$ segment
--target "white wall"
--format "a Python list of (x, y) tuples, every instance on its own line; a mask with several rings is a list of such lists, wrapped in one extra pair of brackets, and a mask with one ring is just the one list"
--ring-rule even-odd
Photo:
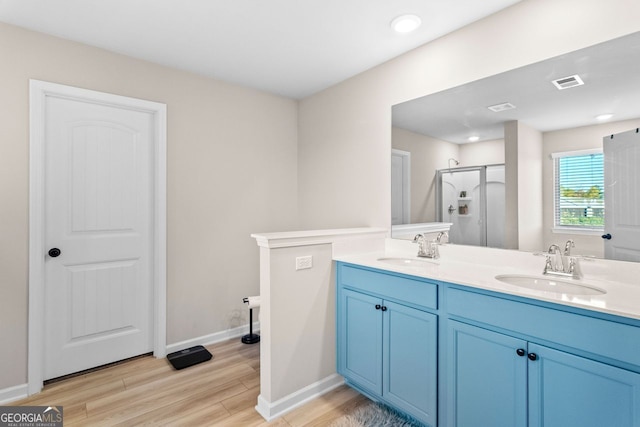
[[(263, 313), (269, 320), (268, 329), (264, 330), (263, 336), (270, 345), (261, 347), (261, 361), (269, 365), (261, 369), (261, 397), (270, 403), (274, 402), (335, 373), (336, 369), (335, 355), (336, 351), (335, 328), (335, 274), (331, 260), (332, 254), (332, 245), (328, 244), (272, 249), (269, 255), (270, 267), (268, 283), (272, 286), (261, 286), (260, 294), (269, 296), (269, 314)], [(295, 271), (295, 258), (301, 256), (313, 256), (313, 269)], [(263, 372), (269, 377), (262, 377)]]
[[(269, 312), (263, 312), (264, 317), (269, 319), (269, 328), (264, 331), (270, 345), (262, 359), (271, 366), (260, 370), (269, 374), (269, 379), (261, 380), (261, 394), (268, 402), (273, 402), (335, 373), (335, 357), (330, 357), (336, 354), (335, 332), (335, 275), (332, 263), (332, 244), (310, 245), (302, 247), (287, 247), (270, 250), (269, 259), (270, 264), (269, 277), (263, 284), (271, 283), (270, 287), (262, 286), (261, 295), (269, 296)], [(313, 256), (313, 268), (295, 271), (295, 258), (301, 256)]]
[[(260, 250), (261, 342), (260, 393), (256, 409), (265, 419), (270, 420), (343, 383), (343, 378), (336, 373), (336, 317), (335, 270), (332, 261), (333, 257), (365, 252), (383, 252), (387, 228), (360, 228), (352, 229), (307, 231), (303, 232), (255, 234)], [(296, 257), (312, 256), (312, 268), (296, 270)]]
[(511, 121), (504, 124), (505, 152), (505, 236), (504, 247), (507, 249), (518, 249), (519, 245), (518, 218), (518, 152), (517, 146), (518, 128), (516, 121)]
[(474, 143), (462, 144), (459, 147), (459, 156), (460, 166), (478, 166), (496, 164), (504, 164), (505, 160), (504, 139), (496, 139), (498, 140), (493, 140)]
[[(410, 223), (436, 222), (436, 198), (436, 170), (448, 167), (448, 158), (459, 158), (459, 145), (429, 137), (399, 128), (393, 127), (392, 132), (392, 148), (411, 152), (411, 179), (410, 183), (411, 193), (411, 210)], [(452, 167), (456, 167), (452, 161)]]
[(248, 324), (248, 311), (240, 298), (259, 293), (259, 252), (249, 234), (258, 231), (290, 230), (297, 227), (297, 102), (292, 100), (140, 61), (98, 49), (0, 23), (0, 49), (3, 64), (0, 68), (0, 193), (2, 200), (0, 208), (0, 304), (0, 389), (27, 383), (28, 186), (28, 86), (31, 78), (166, 103), (168, 107), (168, 307), (167, 343), (172, 344)]
[(573, 239), (577, 245), (572, 252), (576, 254), (589, 255), (600, 257), (604, 257), (604, 247), (600, 233), (590, 235), (562, 233), (552, 233), (554, 222), (554, 200), (553, 161), (550, 157), (551, 153), (598, 148), (602, 148), (602, 141), (605, 136), (622, 132), (640, 127), (640, 119), (614, 122), (544, 133), (543, 138), (543, 205), (544, 225), (543, 229), (544, 247), (548, 248), (552, 244), (559, 244), (562, 248), (567, 239)]
[(574, 0), (526, 0), (513, 6), (303, 100), (299, 105), (298, 187), (301, 228), (335, 228), (351, 226), (376, 226), (387, 227), (390, 223), (390, 182), (391, 106), (395, 104), (546, 59), (640, 30), (640, 2), (629, 0), (614, 0), (605, 2)]
[(518, 126), (518, 159), (517, 163), (518, 177), (518, 240), (519, 244), (518, 249), (529, 251), (538, 251), (543, 250), (542, 238), (543, 226), (543, 218), (542, 157), (542, 133), (520, 122)]

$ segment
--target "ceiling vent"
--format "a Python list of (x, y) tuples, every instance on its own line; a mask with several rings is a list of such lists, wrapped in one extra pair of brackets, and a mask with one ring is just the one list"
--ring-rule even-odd
[(558, 88), (556, 89), (562, 90), (578, 86), (585, 84), (578, 75), (569, 76), (551, 81)]
[(508, 103), (503, 103), (494, 105), (487, 107), (490, 110), (494, 112), (499, 112), (514, 109), (516, 108), (516, 106), (512, 104), (507, 102)]

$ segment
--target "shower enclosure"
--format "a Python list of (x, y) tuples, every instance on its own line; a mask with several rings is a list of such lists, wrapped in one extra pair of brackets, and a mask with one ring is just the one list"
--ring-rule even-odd
[(453, 223), (449, 232), (449, 241), (458, 244), (493, 247), (500, 248), (504, 247), (505, 199), (505, 181), (504, 164), (472, 167), (463, 167), (437, 170), (436, 175), (436, 213), (438, 221)]

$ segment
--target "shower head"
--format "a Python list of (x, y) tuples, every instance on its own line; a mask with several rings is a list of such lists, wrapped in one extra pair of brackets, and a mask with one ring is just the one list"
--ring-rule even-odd
[(449, 158), (448, 160), (449, 164), (449, 169), (451, 169), (451, 161), (453, 161), (457, 167), (458, 164), (459, 166), (459, 161), (453, 158)]

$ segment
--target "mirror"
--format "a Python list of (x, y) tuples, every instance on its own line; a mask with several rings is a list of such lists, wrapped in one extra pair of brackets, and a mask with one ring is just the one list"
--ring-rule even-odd
[[(425, 231), (441, 222), (453, 222), (446, 212), (471, 216), (473, 207), (488, 204), (471, 196), (474, 191), (480, 195), (482, 184), (464, 184), (455, 190), (457, 197), (454, 202), (443, 202), (443, 176), (450, 177), (476, 167), (482, 168), (505, 164), (505, 203), (504, 235), (502, 241), (487, 231), (478, 244), (532, 251), (544, 251), (551, 243), (562, 244), (570, 238), (576, 242), (575, 254), (604, 257), (603, 230), (571, 230), (554, 227), (554, 153), (602, 149), (604, 137), (640, 128), (640, 32), (633, 34), (400, 104), (392, 106), (392, 235), (411, 224), (427, 224)], [(451, 227), (452, 243), (468, 244), (453, 237), (464, 225), (454, 223)], [(632, 212), (616, 212), (617, 216), (639, 217)], [(473, 217), (472, 221), (486, 223), (488, 218)], [(613, 209), (608, 207), (604, 217), (613, 217)], [(607, 118), (597, 117), (604, 114), (613, 114)], [(495, 198), (488, 205), (496, 205)], [(553, 84), (555, 79), (560, 88)]]

